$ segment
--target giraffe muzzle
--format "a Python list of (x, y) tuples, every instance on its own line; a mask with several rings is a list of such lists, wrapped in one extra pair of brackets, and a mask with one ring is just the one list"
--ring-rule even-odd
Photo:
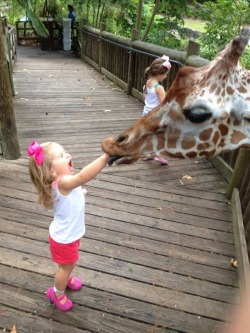
[(108, 165), (110, 166), (119, 159), (122, 157), (120, 156), (111, 156), (108, 160)]

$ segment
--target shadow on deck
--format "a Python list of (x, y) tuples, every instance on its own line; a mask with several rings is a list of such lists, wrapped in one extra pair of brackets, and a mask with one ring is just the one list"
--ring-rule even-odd
[(143, 106), (140, 102), (125, 93), (88, 65), (73, 56), (72, 52), (43, 52), (36, 48), (19, 48), (14, 77), (17, 94), (14, 100), (18, 133), (22, 156), (18, 161), (0, 160), (0, 198), (1, 254), (0, 258), (1, 312), (0, 327), (8, 332), (16, 324), (17, 333), (25, 332), (82, 333), (96, 332), (109, 333), (150, 333), (167, 332), (206, 333), (217, 332), (227, 318), (230, 306), (235, 302), (238, 291), (238, 273), (230, 264), (231, 258), (235, 257), (234, 241), (230, 207), (224, 195), (227, 184), (207, 160), (170, 160), (169, 166), (162, 166), (152, 161), (146, 162), (140, 161), (130, 166), (106, 167), (98, 177), (87, 184), (86, 213), (86, 233), (81, 242), (81, 259), (74, 273), (84, 280), (84, 288), (79, 292), (67, 292), (75, 304), (72, 311), (65, 314), (49, 306), (43, 292), (53, 284), (55, 267), (51, 262), (47, 241), (49, 225), (53, 214), (36, 203), (37, 197), (29, 180), (25, 148), (33, 139), (39, 142), (55, 141), (63, 145), (72, 155), (77, 170), (102, 154), (101, 143), (105, 137), (117, 134), (131, 125), (141, 116)]

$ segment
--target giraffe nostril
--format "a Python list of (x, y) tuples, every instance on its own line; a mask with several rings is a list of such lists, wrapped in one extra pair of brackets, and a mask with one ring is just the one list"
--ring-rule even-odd
[(125, 141), (127, 138), (127, 136), (122, 135), (120, 136), (116, 139), (116, 141), (117, 143), (121, 143)]

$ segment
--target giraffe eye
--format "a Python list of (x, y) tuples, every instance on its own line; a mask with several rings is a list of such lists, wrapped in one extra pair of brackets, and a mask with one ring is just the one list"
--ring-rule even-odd
[(201, 123), (211, 118), (212, 114), (212, 112), (202, 107), (194, 107), (192, 108), (187, 108), (183, 109), (183, 113), (185, 117), (193, 123)]
[(250, 123), (250, 118), (248, 118), (244, 117), (243, 119)]

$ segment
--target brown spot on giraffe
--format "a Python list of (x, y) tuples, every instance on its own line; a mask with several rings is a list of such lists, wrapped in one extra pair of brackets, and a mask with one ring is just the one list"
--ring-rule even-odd
[(205, 141), (209, 140), (211, 136), (213, 129), (211, 128), (209, 128), (205, 130), (200, 133), (199, 136), (200, 140)]
[(211, 94), (216, 90), (217, 86), (218, 85), (214, 83), (214, 85), (213, 83), (209, 90), (210, 95)]
[(198, 152), (206, 150), (211, 146), (209, 143), (201, 143), (197, 145), (197, 148)]
[(227, 135), (229, 130), (228, 131), (228, 127), (224, 124), (220, 124), (218, 127), (220, 132), (222, 136), (226, 136)]
[(233, 124), (235, 126), (239, 126), (241, 123), (242, 122), (238, 119), (234, 119)]
[(208, 156), (206, 157), (210, 156), (214, 156), (214, 155), (216, 151), (217, 150), (213, 150), (211, 151), (204, 151), (200, 153), (199, 154), (200, 157), (203, 157)]
[(170, 149), (175, 149), (177, 147), (177, 143), (180, 137), (180, 132), (181, 134), (180, 130), (176, 129), (170, 129), (168, 137), (167, 146)]
[(184, 153), (179, 152), (172, 155), (177, 158), (184, 158), (186, 157), (182, 154)]
[(194, 138), (190, 136), (185, 136), (182, 141), (181, 145), (183, 150), (188, 150), (192, 148), (196, 145), (196, 142), (195, 138)]
[(219, 143), (218, 146), (218, 147), (222, 148), (225, 147), (225, 140), (226, 139), (222, 138)]
[(215, 93), (218, 97), (219, 96), (221, 92), (221, 87), (218, 87)]
[(234, 90), (235, 91), (232, 87), (227, 87), (226, 91), (228, 95), (230, 95), (234, 94)]
[(218, 131), (217, 130), (214, 134), (213, 139), (213, 143), (216, 145), (219, 139), (220, 135)]
[(186, 157), (189, 158), (196, 158), (197, 156), (197, 152), (193, 151), (186, 153)]
[(239, 131), (235, 130), (234, 130), (231, 138), (231, 142), (234, 144), (238, 144), (238, 143), (246, 138), (246, 136)]
[(243, 93), (241, 94), (247, 93), (247, 89), (243, 86), (241, 85), (238, 89), (239, 93)]

